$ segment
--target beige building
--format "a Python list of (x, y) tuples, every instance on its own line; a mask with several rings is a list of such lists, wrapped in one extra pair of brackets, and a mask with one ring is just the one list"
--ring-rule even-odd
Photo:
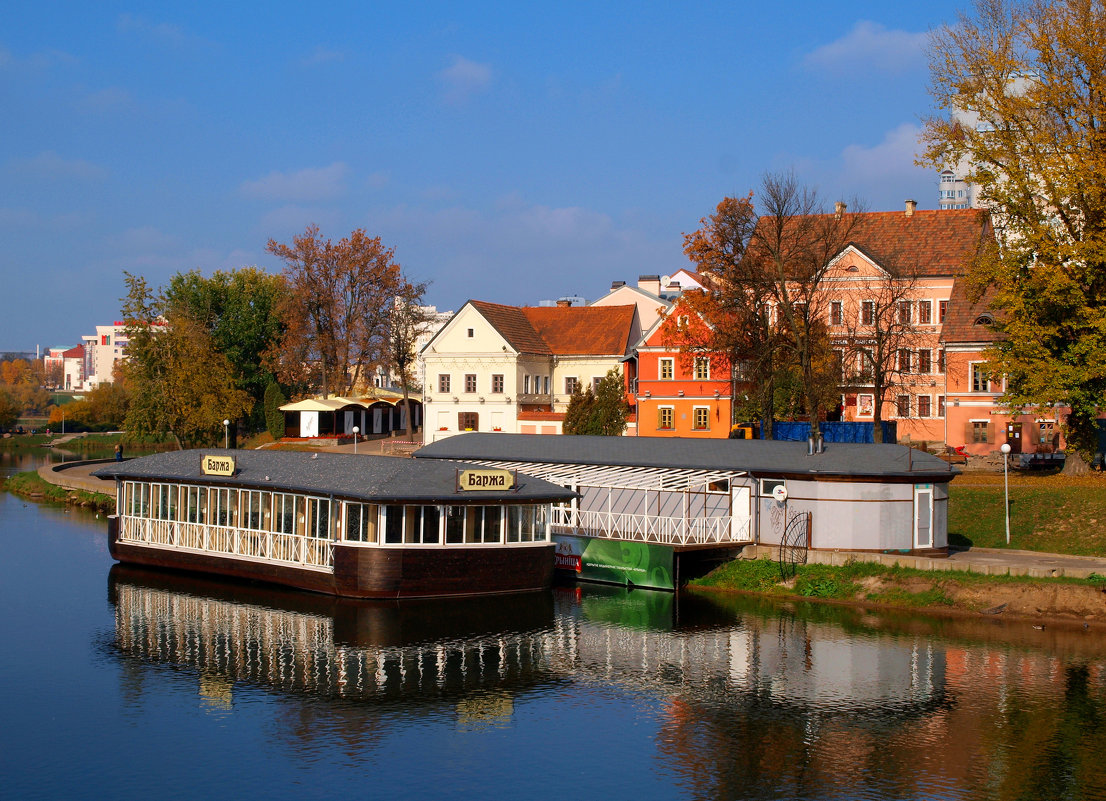
[(629, 354), (640, 332), (636, 305), (600, 307), (516, 307), (469, 300), (421, 351), (424, 361), (424, 438), (427, 443), (466, 431), (558, 434), (574, 387), (597, 383)]

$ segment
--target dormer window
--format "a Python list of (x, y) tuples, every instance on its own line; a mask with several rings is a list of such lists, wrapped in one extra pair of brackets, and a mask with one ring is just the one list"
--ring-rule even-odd
[(977, 317), (975, 321), (975, 325), (988, 326), (993, 325), (994, 321), (993, 317), (989, 314), (984, 313)]

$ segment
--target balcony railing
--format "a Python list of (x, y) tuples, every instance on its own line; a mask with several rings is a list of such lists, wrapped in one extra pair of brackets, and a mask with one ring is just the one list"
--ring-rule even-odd
[(244, 529), (218, 525), (122, 516), (120, 520), (119, 541), (127, 544), (148, 545), (192, 552), (210, 553), (312, 568), (333, 569), (333, 544), (330, 540), (302, 535)]
[(701, 517), (691, 518), (576, 510), (554, 507), (552, 521), (553, 530), (563, 533), (578, 532), (589, 536), (672, 545), (707, 544), (750, 541), (750, 519), (741, 520), (735, 527), (732, 516)]

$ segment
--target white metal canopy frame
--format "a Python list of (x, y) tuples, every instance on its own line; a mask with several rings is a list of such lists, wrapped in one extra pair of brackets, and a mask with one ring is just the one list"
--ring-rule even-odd
[[(466, 460), (472, 463), (522, 471), (537, 478), (572, 488), (583, 496), (591, 496), (587, 489), (606, 491), (601, 508), (588, 507), (589, 500), (554, 505), (552, 525), (555, 531), (605, 538), (671, 545), (698, 545), (751, 541), (750, 487), (733, 485), (735, 479), (748, 477), (747, 471), (627, 466), (615, 466), (484, 460)], [(649, 493), (657, 493), (658, 505), (663, 494), (670, 501), (680, 495), (680, 514), (658, 514), (648, 511)], [(646, 509), (640, 512), (617, 507), (615, 492), (644, 492), (641, 499)], [(692, 497), (727, 496), (726, 514), (712, 513), (704, 502), (698, 505), (698, 513), (692, 513)]]

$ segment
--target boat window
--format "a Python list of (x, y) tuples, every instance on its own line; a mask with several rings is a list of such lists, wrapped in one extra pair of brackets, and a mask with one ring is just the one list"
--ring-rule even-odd
[(473, 508), (473, 526), (470, 541), (488, 543), (498, 543), (502, 541), (502, 506), (478, 506)]
[(273, 493), (273, 527), (275, 532), (286, 534), (294, 534), (296, 527), (296, 496), (285, 493)]
[(520, 542), (521, 518), (522, 520), (523, 507), (513, 505), (507, 507), (506, 542)]
[(222, 526), (232, 526), (236, 524), (235, 515), (235, 499), (238, 492), (227, 489), (219, 489), (211, 488), (209, 496), (209, 507), (211, 511), (211, 523)]
[(549, 532), (547, 506), (532, 506), (533, 512), (534, 525), (533, 530), (533, 541), (547, 541), (549, 538)]
[(183, 518), (186, 522), (201, 523), (204, 521), (204, 513), (206, 493), (202, 488), (194, 486), (183, 487), (182, 508)]
[(389, 505), (385, 507), (385, 543), (392, 544), (399, 544), (403, 542), (404, 513), (404, 507), (396, 505)]
[(437, 544), (440, 540), (440, 512), (439, 507), (435, 506), (421, 506), (422, 518), (422, 542), (428, 544)]
[(263, 530), (263, 523), (265, 519), (265, 502), (266, 494), (259, 491), (242, 491), (241, 496), (241, 527), (256, 530)]
[(307, 531), (309, 536), (321, 539), (330, 539), (330, 509), (331, 503), (328, 499), (308, 498), (307, 503), (308, 515), (309, 519)]
[(461, 506), (447, 506), (446, 529), (446, 542), (451, 544), (456, 543), (462, 543), (464, 540), (465, 507)]

